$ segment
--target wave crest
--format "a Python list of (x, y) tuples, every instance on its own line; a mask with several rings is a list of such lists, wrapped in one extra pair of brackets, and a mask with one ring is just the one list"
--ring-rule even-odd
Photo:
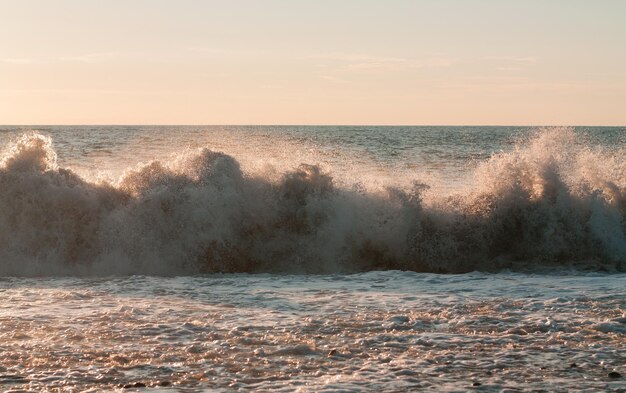
[(244, 173), (235, 157), (207, 149), (175, 162), (152, 162), (126, 172), (118, 182), (90, 182), (66, 168), (59, 168), (50, 138), (34, 133), (24, 135), (6, 151), (0, 168), (0, 275), (183, 274), (203, 272), (265, 272), (320, 273), (351, 272), (376, 269), (399, 269), (436, 272), (463, 272), (476, 270), (523, 269), (551, 266), (570, 266), (594, 270), (624, 271), (626, 267), (626, 169), (622, 151), (613, 152), (592, 146), (569, 128), (545, 129), (510, 152), (496, 154), (476, 169), (474, 185), (451, 196), (440, 196), (417, 181), (411, 189), (388, 188), (377, 192), (336, 186), (330, 173), (325, 173), (317, 166), (304, 164), (275, 178), (258, 173)]

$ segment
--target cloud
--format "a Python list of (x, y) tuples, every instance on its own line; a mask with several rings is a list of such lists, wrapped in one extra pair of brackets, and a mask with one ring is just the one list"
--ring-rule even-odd
[(38, 60), (30, 58), (5, 58), (0, 60), (0, 61), (4, 63), (15, 64), (19, 64), (23, 65), (30, 64), (42, 64), (41, 60)]
[(525, 68), (521, 67), (496, 67), (496, 70), (506, 72), (516, 72), (525, 70)]
[(482, 58), (483, 61), (487, 61), (492, 68), (499, 72), (510, 73), (522, 72), (537, 65), (538, 63), (538, 58), (534, 56), (490, 56)]
[(194, 52), (212, 54), (221, 54), (225, 53), (225, 50), (221, 49), (222, 48), (210, 47), (205, 47), (192, 46), (185, 48), (187, 51)]
[(0, 59), (0, 62), (12, 64), (25, 65), (57, 64), (60, 63), (96, 63), (110, 60), (118, 56), (118, 52), (104, 52), (100, 53), (93, 53), (74, 56), (64, 56), (44, 58), (6, 58)]
[[(411, 58), (399, 57), (378, 56), (358, 54), (331, 54), (308, 55), (307, 59), (322, 60), (326, 61), (321, 67), (328, 69), (333, 73), (374, 73), (395, 72), (416, 69), (449, 67), (454, 63), (454, 59), (443, 57)], [(325, 79), (329, 79), (329, 72), (325, 72)]]
[(118, 52), (104, 52), (102, 53), (94, 53), (81, 55), (77, 56), (59, 57), (56, 60), (59, 62), (66, 62), (89, 63), (96, 63), (109, 60), (118, 56)]
[(343, 84), (344, 83), (349, 83), (346, 80), (333, 75), (321, 74), (320, 76), (319, 74), (319, 79), (330, 82), (335, 83), (339, 83)]
[(491, 56), (484, 59), (489, 60), (494, 60), (502, 62), (511, 63), (523, 64), (530, 65), (534, 65), (538, 63), (538, 58), (534, 56)]

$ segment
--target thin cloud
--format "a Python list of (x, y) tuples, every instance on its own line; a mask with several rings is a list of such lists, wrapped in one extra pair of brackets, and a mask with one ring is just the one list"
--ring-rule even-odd
[(203, 53), (214, 54), (223, 54), (225, 51), (223, 49), (214, 47), (205, 47), (191, 46), (184, 49), (188, 50), (186, 51), (193, 52)]
[(117, 95), (152, 95), (156, 94), (179, 95), (184, 95), (188, 93), (182, 91), (169, 89), (141, 90), (106, 89), (91, 89), (85, 88), (87, 89), (4, 89), (0, 90), (0, 93), (4, 94), (13, 95), (17, 94), (21, 95), (38, 94), (60, 95), (75, 94), (79, 95), (84, 94), (94, 94)]
[(325, 68), (329, 68), (336, 72), (360, 72), (364, 73), (377, 72), (394, 72), (413, 69), (449, 67), (454, 63), (454, 59), (443, 57), (421, 58), (411, 58), (397, 57), (377, 56), (358, 54), (320, 54), (308, 56), (307, 59), (326, 60), (332, 64), (326, 63), (320, 66)]
[(6, 58), (0, 59), (1, 62), (5, 63), (23, 65), (36, 65), (47, 64), (70, 63), (96, 63), (110, 60), (118, 56), (118, 52), (104, 52), (102, 53), (93, 53), (74, 56), (65, 56), (46, 58)]
[(332, 53), (323, 54), (311, 55), (307, 56), (308, 59), (319, 59), (341, 61), (349, 62), (362, 61), (392, 62), (402, 62), (407, 60), (406, 58), (394, 57), (387, 57), (375, 56), (360, 54), (350, 54)]
[(233, 57), (250, 57), (259, 56), (265, 52), (259, 50), (253, 49), (245, 49), (245, 50), (234, 48), (228, 48), (195, 46), (189, 46), (184, 48), (183, 49), (187, 52), (196, 55), (213, 56), (217, 56), (224, 57), (222, 56)]
[(118, 52), (105, 52), (101, 53), (95, 53), (87, 54), (76, 56), (63, 57), (59, 57), (56, 59), (60, 62), (67, 62), (90, 63), (96, 63), (110, 60), (118, 56)]
[(509, 72), (516, 72), (525, 70), (525, 68), (519, 67), (496, 67), (497, 72), (498, 71)]
[(531, 78), (522, 76), (505, 75), (497, 76), (480, 76), (472, 77), (453, 83), (446, 82), (438, 86), (439, 89), (472, 92), (476, 92), (519, 91), (524, 90), (547, 91), (564, 91), (573, 92), (586, 91), (593, 89), (607, 91), (624, 91), (625, 86), (620, 86), (613, 83), (604, 83), (584, 82), (572, 80), (561, 80), (549, 81), (535, 80)]
[(338, 83), (342, 84), (347, 83), (349, 82), (345, 80), (332, 75), (331, 75), (321, 74), (323, 75), (319, 75), (319, 79), (330, 82), (334, 83)]
[(533, 56), (491, 56), (486, 58), (488, 60), (495, 60), (503, 62), (533, 65), (537, 64), (539, 60), (537, 57)]
[(0, 60), (4, 63), (15, 64), (21, 65), (34, 64), (42, 64), (41, 60), (34, 59), (30, 58), (5, 58)]

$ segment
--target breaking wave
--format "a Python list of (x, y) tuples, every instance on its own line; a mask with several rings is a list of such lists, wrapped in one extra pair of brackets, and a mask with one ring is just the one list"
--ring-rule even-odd
[(336, 185), (331, 174), (314, 165), (302, 165), (277, 177), (244, 172), (234, 157), (207, 149), (171, 162), (154, 161), (127, 171), (118, 182), (90, 181), (59, 165), (50, 138), (36, 133), (25, 134), (8, 148), (0, 164), (0, 275), (40, 275), (181, 274), (233, 272), (342, 273), (370, 270), (393, 269), (433, 272), (457, 272), (564, 267), (588, 270), (626, 271), (626, 165), (624, 152), (593, 146), (570, 128), (544, 129), (509, 152), (496, 154), (476, 168), (474, 184), (451, 195), (433, 196), (427, 185), (415, 182), (413, 188), (388, 188), (376, 191)]

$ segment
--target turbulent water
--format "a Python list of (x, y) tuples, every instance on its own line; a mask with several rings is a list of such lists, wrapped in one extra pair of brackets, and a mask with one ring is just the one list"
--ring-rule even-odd
[(14, 127), (0, 126), (0, 277), (0, 338), (0, 389), (98, 390), (119, 388), (292, 390), (335, 391), (440, 389), (444, 390), (624, 390), (626, 351), (626, 128), (400, 127)]

